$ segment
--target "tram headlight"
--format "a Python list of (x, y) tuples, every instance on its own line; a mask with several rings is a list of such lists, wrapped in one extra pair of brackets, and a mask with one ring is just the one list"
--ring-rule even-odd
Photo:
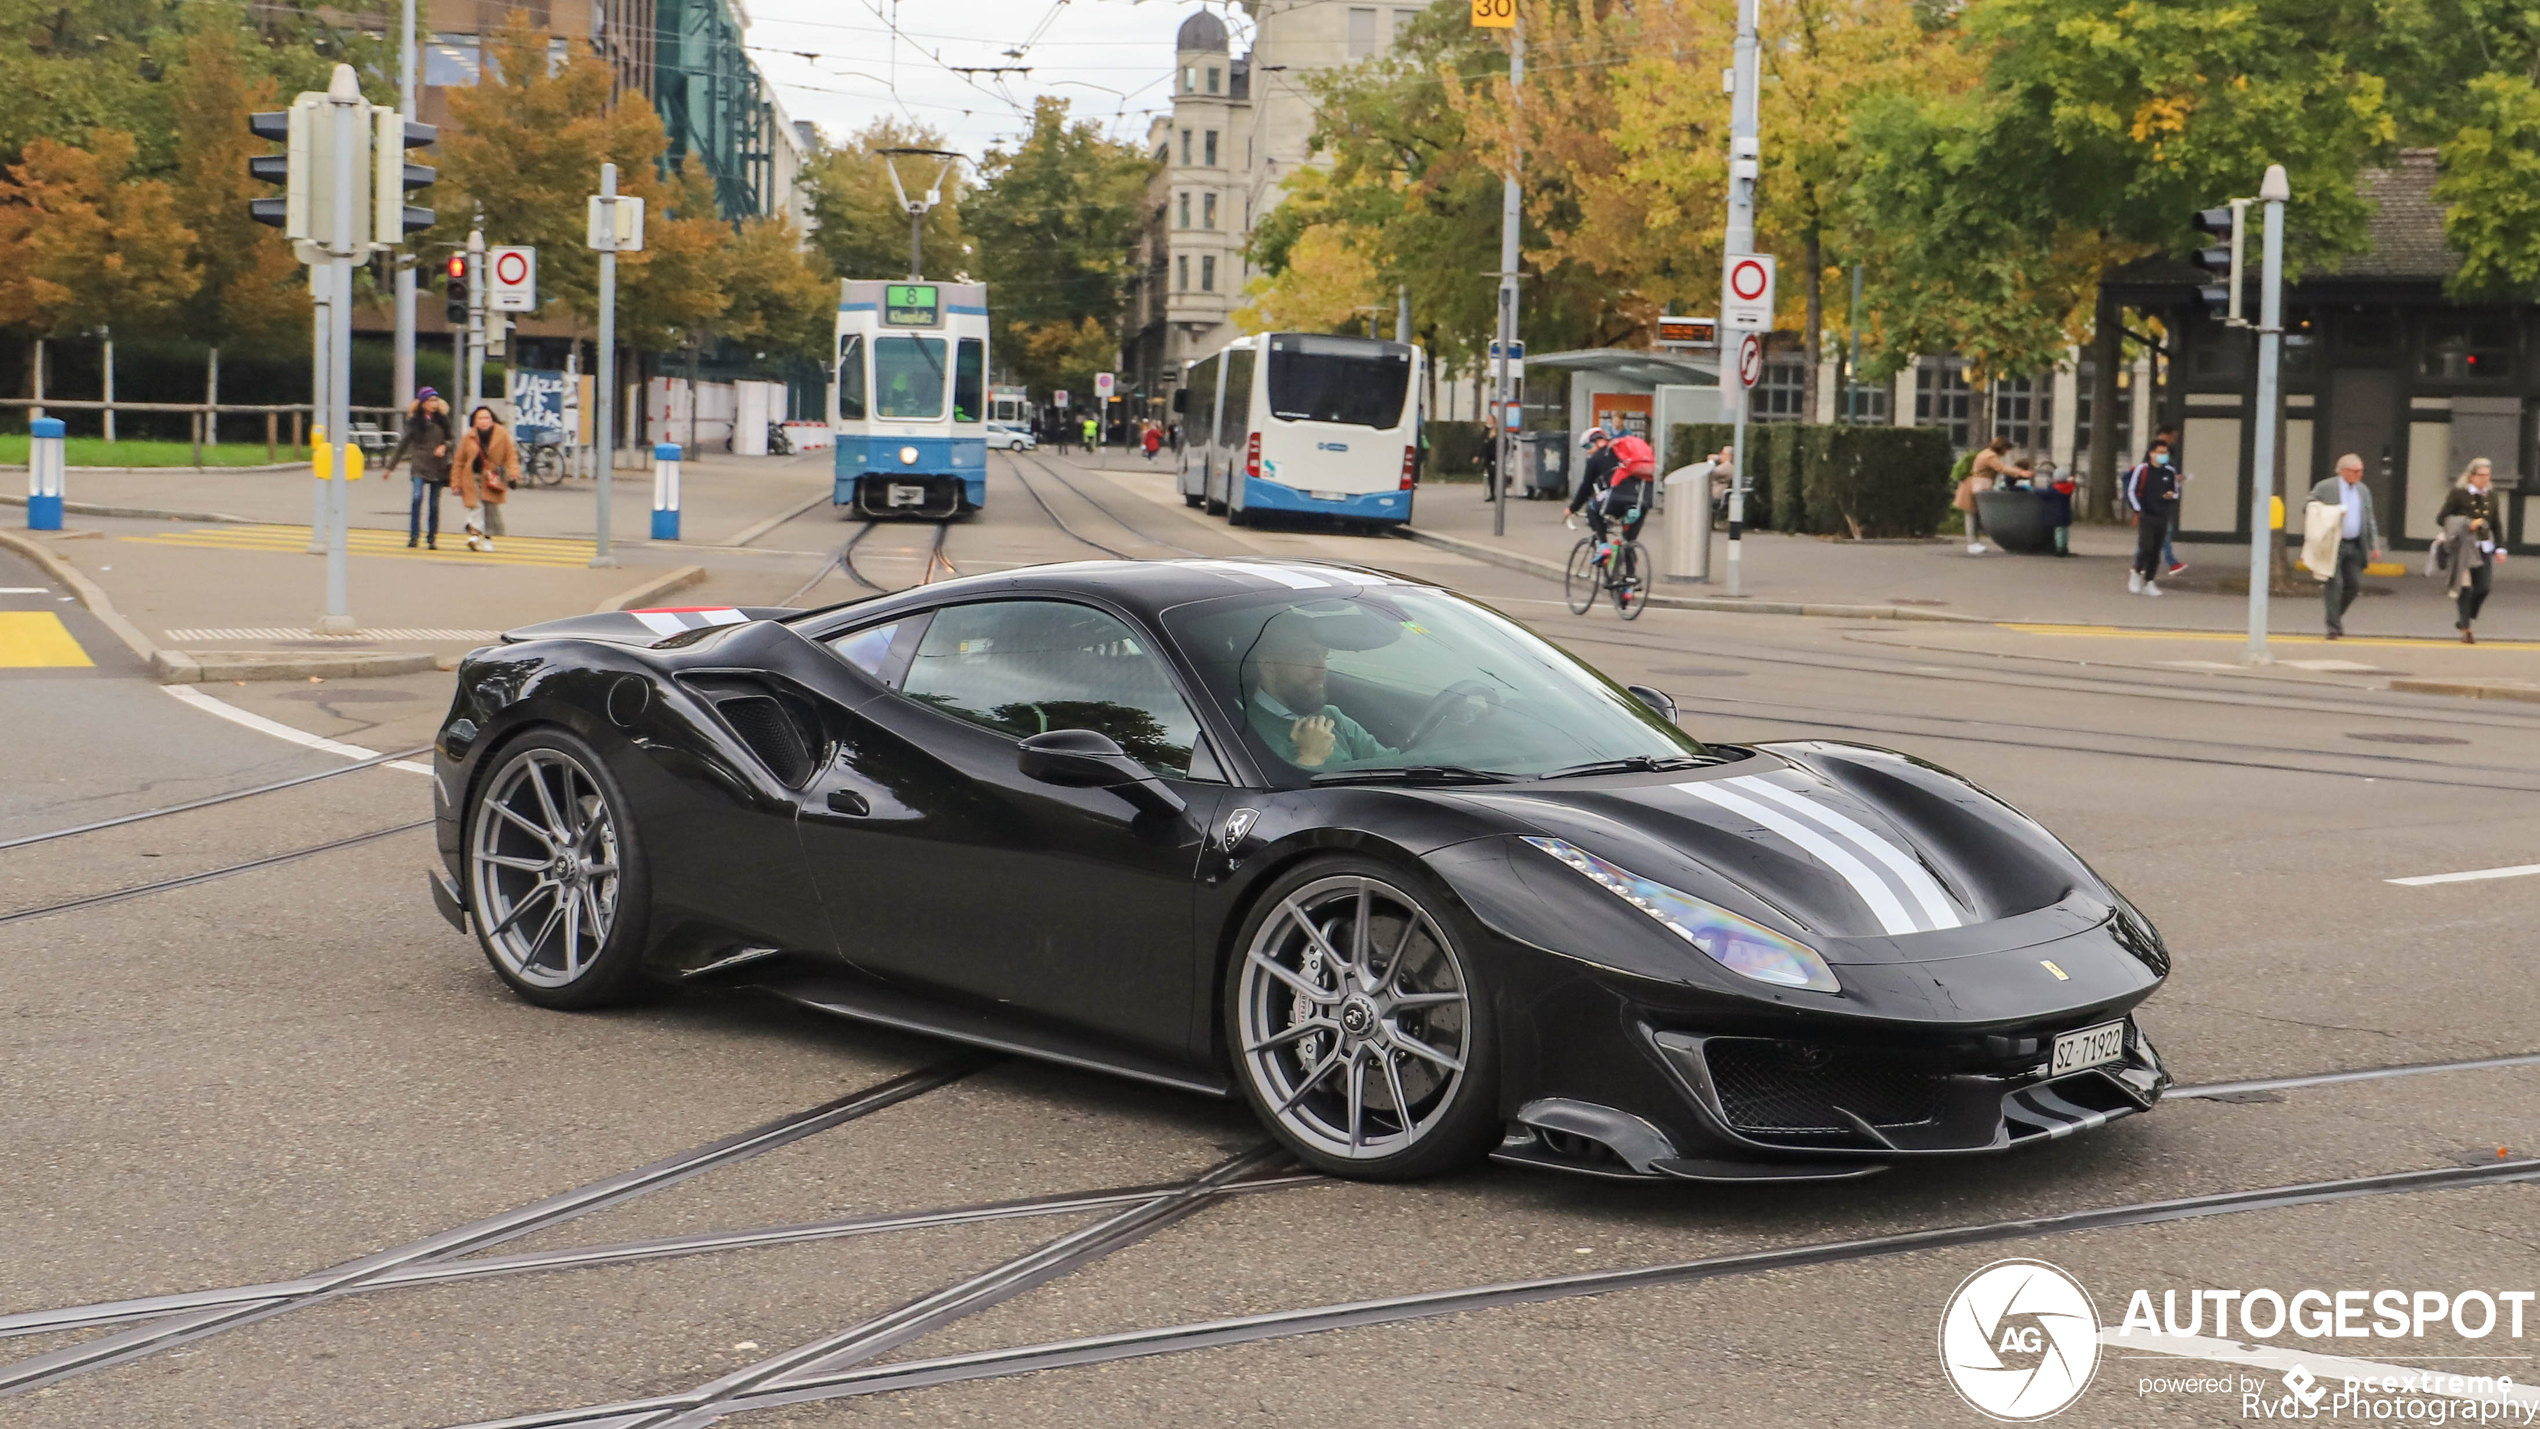
[(919, 450), (913, 446), (903, 446), (899, 452), (899, 458), (904, 465), (915, 465), (919, 458)]

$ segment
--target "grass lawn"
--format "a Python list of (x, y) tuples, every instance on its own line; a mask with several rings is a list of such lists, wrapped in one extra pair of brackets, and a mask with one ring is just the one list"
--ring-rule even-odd
[[(131, 467), (194, 467), (194, 448), (187, 442), (122, 440), (111, 444), (93, 436), (66, 438), (66, 460), (69, 467), (96, 466)], [(266, 448), (261, 440), (250, 442), (233, 441), (203, 448), (203, 463), (207, 466), (254, 466), (267, 464)], [(0, 434), (0, 463), (23, 466), (29, 462), (30, 436), (19, 434)], [(277, 460), (290, 461), (299, 455), (286, 445), (279, 448)]]

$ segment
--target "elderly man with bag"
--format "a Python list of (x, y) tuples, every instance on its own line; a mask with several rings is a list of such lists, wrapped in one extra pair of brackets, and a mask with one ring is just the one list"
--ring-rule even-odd
[(2362, 484), (2363, 462), (2359, 454), (2349, 453), (2338, 458), (2336, 475), (2313, 486), (2305, 524), (2304, 564), (2323, 580), (2327, 639), (2344, 638), (2342, 619), (2358, 592), (2366, 564), (2382, 557), (2384, 547), (2371, 490)]

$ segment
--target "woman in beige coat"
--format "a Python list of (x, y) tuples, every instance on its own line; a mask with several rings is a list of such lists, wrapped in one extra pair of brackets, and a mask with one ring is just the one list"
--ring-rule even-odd
[(518, 451), (509, 433), (488, 406), (475, 408), (451, 462), (450, 479), (466, 510), (467, 544), (471, 551), (492, 551), (491, 537), (505, 534), (500, 512), (510, 487), (519, 477)]

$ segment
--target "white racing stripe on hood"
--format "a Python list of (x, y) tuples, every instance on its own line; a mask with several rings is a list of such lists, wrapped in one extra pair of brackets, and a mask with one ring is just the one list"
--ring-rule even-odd
[(1186, 568), (1206, 570), (1226, 574), (1247, 575), (1298, 590), (1332, 588), (1333, 582), (1316, 576), (1266, 563), (1255, 563), (1220, 560), (1186, 560), (1175, 563)]
[(1673, 787), (1745, 817), (1800, 847), (1843, 877), (1879, 919), (1884, 932), (1892, 935), (1922, 931), (1886, 882), (1861, 859), (1814, 828), (1741, 792), (1722, 787), (1731, 781), (1679, 783)]
[(1724, 782), (1777, 803), (1845, 839), (1889, 869), (1921, 908), (1932, 930), (1960, 927), (1964, 923), (1943, 889), (1928, 869), (1887, 839), (1839, 811), (1773, 783), (1760, 776), (1740, 776)]

